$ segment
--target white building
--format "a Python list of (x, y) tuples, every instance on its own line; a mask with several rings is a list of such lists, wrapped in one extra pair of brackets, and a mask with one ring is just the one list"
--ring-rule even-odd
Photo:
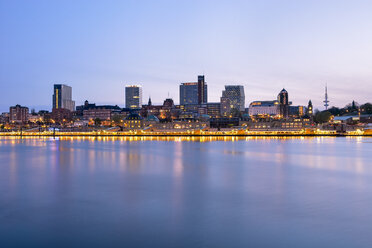
[(250, 104), (248, 112), (249, 114), (249, 116), (276, 116), (280, 115), (280, 106), (278, 101), (274, 100), (275, 101), (255, 101)]

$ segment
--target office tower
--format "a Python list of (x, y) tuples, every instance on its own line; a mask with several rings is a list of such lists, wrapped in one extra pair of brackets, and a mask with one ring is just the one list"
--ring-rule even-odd
[(198, 76), (198, 82), (192, 82), (182, 83), (180, 86), (180, 105), (199, 104), (203, 104), (207, 103), (207, 87), (204, 76)]
[[(224, 103), (228, 103), (229, 101), (230, 106), (230, 110), (234, 109), (242, 112), (245, 111), (245, 99), (244, 86), (238, 85), (227, 85), (226, 84), (225, 89), (222, 93), (221, 103), (221, 107), (222, 111), (224, 111), (224, 107), (222, 101), (223, 99)], [(226, 97), (228, 101), (225, 99)]]
[(205, 81), (205, 76), (203, 75), (199, 75), (198, 78), (198, 104), (206, 104), (207, 102), (207, 87)]
[(278, 95), (278, 99), (277, 99), (279, 103), (280, 109), (280, 114), (282, 118), (288, 118), (289, 114), (289, 105), (288, 96), (288, 92), (283, 88), (281, 92)]
[(18, 105), (10, 107), (9, 116), (9, 121), (12, 122), (16, 122), (20, 123), (29, 121), (28, 120), (29, 110), (27, 107), (19, 106), (21, 105)]
[(125, 104), (126, 108), (133, 109), (140, 109), (142, 106), (142, 87), (139, 85), (127, 85), (125, 88)]
[(54, 85), (53, 104), (53, 109), (66, 109), (72, 111), (76, 110), (75, 109), (75, 103), (72, 99), (72, 87), (62, 84), (56, 84)]
[(180, 86), (180, 105), (198, 104), (198, 85), (199, 84), (190, 82), (191, 83), (182, 83)]

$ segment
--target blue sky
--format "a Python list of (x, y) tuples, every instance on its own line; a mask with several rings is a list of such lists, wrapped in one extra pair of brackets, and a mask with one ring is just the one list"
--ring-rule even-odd
[(73, 96), (78, 106), (85, 100), (102, 104), (117, 104), (124, 107), (124, 88), (126, 84), (142, 84), (144, 101), (151, 95), (153, 102), (160, 103), (169, 95), (179, 103), (179, 83), (189, 81), (195, 81), (198, 74), (205, 74), (209, 92), (208, 101), (218, 101), (225, 84), (244, 84), (247, 106), (251, 101), (274, 99), (283, 86), (288, 90), (290, 99), (296, 105), (305, 105), (310, 98), (316, 107), (321, 108), (325, 84), (328, 84), (331, 105), (342, 106), (353, 100), (362, 103), (372, 100), (372, 1), (315, 1), (264, 0), (256, 1), (139, 1), (36, 1), (0, 0), (0, 82), (1, 86), (0, 111), (7, 111), (10, 105), (20, 104), (39, 109), (51, 109), (53, 83), (64, 83), (73, 87)]

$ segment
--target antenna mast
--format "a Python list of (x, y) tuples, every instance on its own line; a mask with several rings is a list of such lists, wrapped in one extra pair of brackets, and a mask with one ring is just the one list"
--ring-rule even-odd
[(325, 109), (328, 110), (329, 103), (327, 90), (327, 86), (326, 84), (325, 91), (325, 100), (323, 101), (324, 103)]

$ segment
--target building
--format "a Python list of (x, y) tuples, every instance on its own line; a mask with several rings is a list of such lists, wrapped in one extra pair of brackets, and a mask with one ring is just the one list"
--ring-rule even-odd
[(205, 76), (203, 75), (199, 75), (198, 78), (198, 104), (206, 104), (207, 102), (207, 86), (205, 80)]
[(207, 113), (210, 117), (215, 118), (220, 117), (221, 115), (221, 103), (217, 102), (215, 103), (207, 103)]
[(97, 119), (104, 120), (111, 120), (113, 116), (117, 114), (121, 114), (122, 110), (119, 106), (115, 105), (98, 105), (90, 103), (86, 100), (83, 105), (79, 106), (76, 107), (77, 116), (81, 117), (84, 120), (93, 120), (99, 118)]
[(312, 102), (310, 99), (308, 103), (307, 114), (308, 116), (312, 116), (313, 114), (313, 107)]
[[(221, 108), (222, 106), (222, 100), (224, 100), (224, 104), (230, 104), (230, 110), (234, 110), (233, 109), (243, 112), (245, 111), (245, 99), (244, 86), (240, 85), (227, 85), (226, 84), (225, 89), (222, 93), (222, 98), (226, 98), (229, 100), (223, 99), (221, 99)], [(221, 111), (225, 111), (224, 109)]]
[(289, 114), (289, 107), (288, 92), (283, 88), (278, 95), (277, 99), (279, 103), (280, 109), (280, 113), (281, 117), (286, 118), (288, 118)]
[(54, 122), (61, 123), (66, 123), (71, 121), (72, 119), (72, 113), (70, 110), (63, 108), (54, 108), (51, 113), (50, 117)]
[(210, 127), (213, 128), (219, 128), (217, 129), (224, 128), (230, 128), (235, 126), (239, 126), (239, 118), (235, 117), (233, 118), (229, 118), (223, 117), (221, 118), (211, 118), (210, 121)]
[(142, 118), (139, 114), (135, 113), (131, 113), (131, 114), (127, 116), (124, 120), (124, 128), (131, 130), (141, 129), (144, 128), (144, 118)]
[(10, 107), (9, 116), (9, 120), (10, 122), (23, 123), (28, 121), (29, 111), (29, 109), (20, 105), (16, 104), (18, 105)]
[(9, 121), (9, 113), (5, 113), (7, 112), (3, 113), (0, 115), (0, 123), (5, 124), (3, 123), (8, 123)]
[(163, 105), (160, 110), (159, 113), (159, 119), (161, 119), (163, 121), (170, 121), (173, 119), (172, 116), (173, 111), (176, 110), (173, 99), (169, 98), (168, 98), (164, 100)]
[(220, 110), (221, 116), (228, 117), (226, 116), (230, 116), (231, 112), (231, 108), (230, 99), (227, 97), (222, 96), (220, 99)]
[(142, 87), (139, 85), (127, 85), (125, 88), (125, 104), (126, 108), (133, 109), (140, 109), (142, 106)]
[(147, 117), (149, 115), (159, 116), (161, 108), (162, 109), (163, 106), (161, 105), (153, 105), (151, 99), (150, 97), (147, 105), (142, 105), (141, 112), (140, 110), (140, 115), (143, 117)]
[(180, 86), (180, 105), (188, 105), (193, 104), (191, 105), (198, 104), (198, 83), (194, 83), (190, 82), (188, 83), (182, 83)]
[(54, 85), (53, 104), (53, 109), (67, 109), (70, 111), (74, 111), (75, 109), (75, 103), (72, 99), (72, 87), (62, 84), (56, 84)]
[(289, 106), (289, 116), (292, 117), (300, 117), (304, 116), (307, 112), (306, 107), (304, 106)]
[(111, 120), (112, 116), (112, 110), (110, 109), (105, 109), (96, 108), (92, 109), (88, 109), (83, 111), (83, 120), (93, 120), (97, 119), (104, 120)]
[(199, 104), (203, 104), (207, 103), (207, 85), (205, 81), (205, 77), (203, 76), (198, 76), (198, 82), (191, 82), (181, 83), (180, 88), (180, 105)]
[(255, 101), (251, 103), (250, 103), (248, 111), (249, 116), (265, 116), (278, 117), (280, 114), (280, 106), (278, 101), (274, 100), (275, 101)]
[(144, 130), (155, 131), (162, 131), (181, 132), (189, 130), (197, 131), (198, 130), (202, 130), (208, 128), (209, 128), (209, 121), (189, 120), (178, 120), (176, 121), (163, 123), (165, 122), (152, 122), (146, 121), (146, 129)]

